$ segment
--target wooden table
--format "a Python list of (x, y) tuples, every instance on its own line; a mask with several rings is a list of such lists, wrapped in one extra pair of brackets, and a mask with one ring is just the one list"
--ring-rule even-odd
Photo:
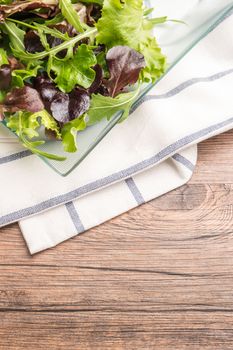
[(28, 253), (17, 225), (12, 225), (0, 230), (0, 350), (20, 349), (42, 350), (49, 349), (81, 350), (94, 349), (139, 349), (180, 350), (233, 349), (233, 131), (199, 144), (199, 160), (193, 177), (187, 185), (140, 207), (65, 243), (55, 248), (32, 257)]

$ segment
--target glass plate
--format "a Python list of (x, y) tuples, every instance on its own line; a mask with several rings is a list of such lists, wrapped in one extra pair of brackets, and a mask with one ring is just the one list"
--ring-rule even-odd
[[(152, 7), (156, 7), (155, 16), (159, 16), (168, 15), (170, 18), (182, 20), (187, 24), (179, 24), (170, 22), (156, 28), (155, 33), (164, 53), (168, 56), (169, 67), (166, 73), (202, 38), (210, 32), (224, 17), (228, 15), (233, 8), (233, 0), (156, 0), (150, 2)], [(61, 142), (55, 141), (47, 141), (40, 148), (44, 151), (67, 157), (65, 161), (57, 161), (51, 160), (41, 157), (47, 164), (62, 176), (68, 175), (73, 169), (79, 165), (82, 161), (115, 125), (121, 117), (121, 112), (112, 117), (111, 121), (103, 120), (99, 123), (88, 128), (82, 132), (78, 132), (78, 151), (75, 153), (67, 153), (63, 151)], [(150, 84), (143, 88), (135, 104), (136, 106), (140, 99), (156, 84)]]

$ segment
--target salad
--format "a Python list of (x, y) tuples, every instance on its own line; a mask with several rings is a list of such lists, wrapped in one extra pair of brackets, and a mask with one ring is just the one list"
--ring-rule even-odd
[(62, 141), (65, 152), (75, 152), (77, 148), (77, 133), (104, 118), (110, 119), (116, 112), (122, 111), (122, 121), (128, 116), (130, 108), (140, 92), (140, 86), (145, 83), (154, 82), (165, 72), (166, 60), (152, 33), (153, 27), (166, 21), (166, 17), (151, 18), (152, 9), (145, 6), (143, 0), (85, 0), (79, 1), (71, 0), (1, 0), (0, 5), (0, 119), (10, 129), (17, 134), (23, 145), (32, 152), (51, 159), (63, 160), (63, 157), (43, 152), (39, 147), (45, 141), (39, 130), (43, 129), (46, 136)]

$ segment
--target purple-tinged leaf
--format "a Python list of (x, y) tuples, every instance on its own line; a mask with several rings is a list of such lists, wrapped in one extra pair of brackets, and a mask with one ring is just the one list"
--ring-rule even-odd
[(110, 78), (107, 80), (105, 80), (105, 85), (108, 89), (110, 96), (115, 97), (125, 86), (135, 84), (138, 80), (140, 71), (146, 66), (145, 60), (142, 54), (127, 46), (116, 46), (112, 48), (107, 52), (106, 59), (107, 63), (110, 74)]
[(69, 104), (69, 119), (72, 120), (77, 118), (84, 114), (89, 108), (90, 104), (90, 97), (86, 90), (79, 88), (75, 88), (69, 95), (70, 99)]
[(0, 67), (0, 90), (5, 90), (9, 88), (11, 83), (12, 78), (11, 73), (11, 68), (9, 64), (5, 64)]
[(64, 124), (72, 120), (77, 118), (85, 113), (89, 107), (90, 103), (90, 98), (89, 93), (87, 90), (80, 88), (76, 88), (69, 94), (61, 92), (49, 78), (45, 76), (40, 76), (35, 79), (34, 87), (36, 88), (40, 95), (47, 111), (49, 111), (56, 120), (62, 124)]
[(45, 106), (48, 111), (50, 111), (50, 105), (54, 97), (57, 93), (59, 91), (56, 87), (54, 83), (47, 77), (41, 76), (39, 76), (35, 79), (34, 86), (39, 93)]
[(24, 38), (24, 42), (25, 48), (27, 52), (32, 53), (40, 52), (44, 51), (44, 48), (41, 42), (39, 35), (34, 30), (30, 30), (25, 34)]
[(89, 90), (88, 88), (89, 93), (95, 93), (99, 88), (102, 82), (103, 78), (103, 72), (102, 67), (98, 64), (96, 64), (93, 68), (94, 71), (96, 72), (95, 79), (92, 84), (89, 88)]
[(7, 95), (4, 104), (5, 109), (10, 112), (23, 111), (34, 112), (32, 113), (38, 112), (44, 109), (44, 105), (37, 90), (34, 89), (28, 86), (24, 86), (23, 88), (15, 88), (8, 94)]
[(39, 1), (35, 0), (30, 1), (27, 0), (23, 1), (15, 1), (11, 4), (5, 5), (0, 5), (0, 22), (4, 22), (5, 18), (14, 14), (19, 14), (17, 13), (32, 11), (38, 9), (44, 8), (49, 10), (47, 11), (52, 12), (55, 10), (57, 6), (57, 1), (55, 0), (43, 0)]
[(69, 121), (69, 95), (62, 92), (57, 92), (53, 98), (50, 105), (50, 110), (54, 119), (63, 124)]

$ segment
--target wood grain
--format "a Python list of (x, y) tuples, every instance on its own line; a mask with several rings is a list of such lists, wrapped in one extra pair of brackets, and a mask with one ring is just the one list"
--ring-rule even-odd
[(28, 252), (17, 225), (11, 225), (0, 230), (0, 349), (69, 349), (157, 349), (162, 350), (205, 349), (233, 349), (233, 131), (199, 144), (199, 162), (190, 182), (184, 186), (83, 234), (55, 248), (31, 257)]

